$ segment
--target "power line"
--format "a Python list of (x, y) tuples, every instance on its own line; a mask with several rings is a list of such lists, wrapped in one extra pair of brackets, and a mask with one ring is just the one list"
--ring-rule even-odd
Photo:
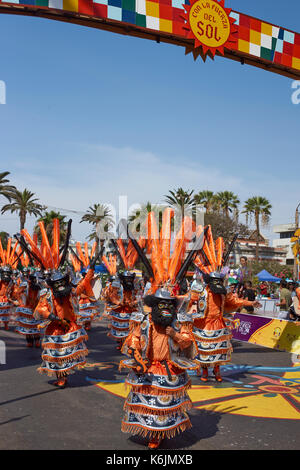
[(78, 214), (83, 215), (87, 212), (82, 211), (78, 211), (71, 209), (66, 209), (53, 206), (44, 206), (48, 209), (52, 209), (61, 211), (66, 212)]

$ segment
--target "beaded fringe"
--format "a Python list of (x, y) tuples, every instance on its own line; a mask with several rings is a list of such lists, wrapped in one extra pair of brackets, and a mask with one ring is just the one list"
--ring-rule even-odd
[(88, 335), (84, 335), (73, 341), (68, 342), (59, 344), (55, 343), (47, 342), (43, 342), (42, 346), (43, 346), (44, 349), (62, 349), (77, 345), (78, 344), (80, 343), (88, 340)]
[(75, 359), (82, 358), (86, 357), (88, 354), (88, 350), (84, 350), (82, 351), (78, 351), (70, 355), (62, 357), (63, 358), (55, 358), (51, 356), (45, 355), (42, 354), (42, 358), (44, 361), (61, 364), (67, 361)]
[(202, 350), (198, 353), (202, 355), (200, 356), (208, 356), (220, 354), (226, 354), (232, 352), (233, 350), (232, 348), (229, 348), (225, 349), (218, 349), (213, 351), (207, 352)]
[(45, 369), (41, 367), (36, 370), (41, 374), (45, 374), (49, 377), (55, 377), (62, 378), (66, 377), (71, 374), (75, 372), (74, 369), (78, 369), (79, 370), (84, 368), (86, 363), (85, 360), (82, 364), (76, 365), (75, 365), (71, 367), (65, 371), (51, 371), (47, 369)]
[(176, 435), (181, 433), (192, 427), (192, 426), (190, 421), (188, 417), (187, 420), (179, 425), (171, 429), (156, 431), (158, 430), (150, 430), (140, 425), (130, 424), (122, 422), (121, 429), (122, 432), (137, 435), (151, 439), (161, 440), (166, 438), (171, 439), (175, 437)]
[(126, 401), (123, 407), (124, 411), (136, 413), (143, 415), (164, 416), (172, 416), (178, 413), (179, 412), (186, 412), (192, 409), (193, 406), (190, 400), (187, 400), (187, 401), (171, 409), (166, 408), (164, 409), (157, 409), (149, 408), (146, 406), (142, 405), (138, 405), (128, 404)]
[(222, 342), (226, 340), (231, 340), (232, 338), (232, 334), (226, 334), (228, 335), (223, 335), (219, 337), (210, 339), (206, 338), (203, 338), (196, 335), (194, 335), (194, 337), (196, 341), (196, 343), (204, 343), (202, 344), (208, 343), (206, 344), (213, 343), (217, 343)]
[(179, 398), (184, 396), (191, 387), (191, 380), (189, 379), (186, 385), (182, 387), (178, 390), (166, 389), (152, 385), (146, 386), (148, 385), (134, 385), (127, 382), (125, 382), (125, 389), (131, 386), (132, 392), (137, 393), (144, 394), (142, 395), (163, 396), (172, 396), (175, 398)]

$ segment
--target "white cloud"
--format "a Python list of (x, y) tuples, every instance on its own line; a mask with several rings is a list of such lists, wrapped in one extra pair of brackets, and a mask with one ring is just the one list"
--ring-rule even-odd
[[(70, 144), (69, 155), (58, 155), (55, 160), (47, 159), (43, 160), (29, 159), (14, 162), (11, 167), (10, 181), (20, 189), (28, 188), (36, 194), (42, 203), (53, 207), (71, 209), (82, 213), (91, 205), (99, 202), (114, 205), (118, 212), (118, 197), (125, 194), (128, 198), (128, 205), (144, 203), (149, 200), (153, 203), (163, 202), (164, 196), (171, 189), (178, 187), (197, 191), (208, 189), (215, 191), (229, 190), (239, 195), (242, 202), (249, 197), (256, 195), (263, 195), (269, 199), (273, 206), (272, 223), (280, 223), (289, 222), (293, 214), (293, 188), (271, 177), (266, 178), (259, 174), (246, 175), (241, 171), (239, 178), (231, 175), (229, 166), (227, 172), (214, 166), (214, 162), (207, 159), (203, 161), (192, 161), (187, 157), (172, 159), (146, 151), (128, 147), (119, 148), (111, 145)], [(73, 228), (74, 237), (84, 239), (88, 234), (91, 227), (87, 224), (78, 224), (82, 214), (67, 213), (74, 219)], [(0, 217), (1, 230), (7, 226), (10, 232), (18, 229), (18, 220), (3, 220), (13, 216), (6, 214)], [(33, 226), (34, 219), (29, 218), (28, 227)], [(284, 189), (282, 194), (278, 191), (280, 187)]]

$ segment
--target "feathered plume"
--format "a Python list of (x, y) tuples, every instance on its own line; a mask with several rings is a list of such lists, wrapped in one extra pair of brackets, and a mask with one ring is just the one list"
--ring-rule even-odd
[(3, 266), (9, 266), (15, 269), (17, 261), (19, 257), (17, 253), (18, 242), (16, 242), (12, 249), (12, 238), (9, 238), (8, 241), (6, 251), (5, 248), (4, 250), (0, 239), (0, 265)]
[(35, 261), (41, 265), (44, 269), (57, 270), (63, 264), (68, 246), (70, 235), (71, 235), (70, 230), (72, 221), (70, 220), (68, 224), (68, 231), (62, 254), (60, 254), (59, 241), (60, 243), (60, 236), (59, 219), (53, 219), (53, 229), (52, 236), (53, 242), (51, 247), (46, 231), (43, 220), (38, 223), (42, 239), (40, 247), (39, 248), (36, 236), (31, 237), (26, 229), (21, 230), (22, 237), (17, 237), (21, 246), (26, 252), (29, 258), (33, 257)]
[(180, 229), (176, 235), (174, 241), (173, 253), (171, 255), (171, 225), (174, 214), (173, 209), (167, 208), (163, 214), (162, 225), (160, 233), (159, 233), (154, 213), (150, 211), (146, 223), (149, 230), (148, 235), (148, 250), (151, 254), (151, 267), (153, 272), (152, 285), (152, 291), (154, 292), (160, 287), (165, 287), (173, 285), (176, 281), (176, 277), (184, 261), (188, 244), (194, 236), (196, 227), (194, 221), (189, 217), (185, 217), (183, 221)]
[(203, 247), (203, 248), (198, 255), (194, 261), (194, 263), (203, 273), (208, 274), (212, 272), (218, 271), (220, 272), (224, 265), (224, 257), (225, 245), (224, 241), (222, 237), (220, 237), (214, 242), (212, 233), (211, 226), (207, 226), (207, 232)]

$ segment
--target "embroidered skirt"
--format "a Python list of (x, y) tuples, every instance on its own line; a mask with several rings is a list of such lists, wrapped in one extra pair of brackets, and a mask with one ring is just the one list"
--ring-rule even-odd
[(90, 303), (83, 304), (79, 304), (79, 311), (77, 317), (76, 315), (76, 320), (78, 324), (82, 325), (86, 322), (90, 322), (98, 316), (99, 316), (100, 312), (100, 308), (99, 304), (94, 303), (90, 302)]
[(11, 303), (7, 302), (3, 301), (5, 302), (0, 302), (0, 323), (8, 323), (10, 320), (10, 316), (12, 312), (13, 305)]
[(110, 329), (108, 336), (118, 341), (121, 340), (125, 340), (129, 334), (129, 323), (131, 316), (131, 314), (126, 312), (117, 312), (113, 310), (112, 309), (109, 316), (110, 322), (108, 326)]
[[(177, 433), (182, 432), (191, 427), (191, 423), (187, 411), (192, 408), (192, 403), (186, 391), (191, 387), (191, 383), (186, 371), (181, 370), (169, 364), (172, 379), (168, 377), (165, 367), (160, 362), (153, 363), (146, 374), (137, 375), (133, 369), (129, 374), (126, 381), (131, 389), (124, 406), (125, 413), (122, 422), (121, 428), (123, 432), (155, 439), (173, 438)], [(126, 367), (126, 361), (122, 361), (122, 365)]]
[(35, 320), (33, 316), (33, 310), (29, 308), (21, 307), (17, 307), (15, 311), (16, 317), (16, 322), (17, 326), (15, 331), (19, 334), (29, 336), (27, 335), (38, 337), (36, 336), (40, 336), (41, 332), (38, 328), (40, 321)]
[(85, 359), (88, 353), (85, 342), (88, 338), (84, 329), (73, 322), (68, 330), (69, 331), (64, 331), (59, 322), (53, 321), (46, 329), (42, 343), (43, 352), (42, 353), (42, 358), (43, 362), (41, 366), (38, 370), (41, 373), (45, 373), (49, 376), (54, 376), (63, 377), (68, 375), (76, 369), (80, 369), (85, 365), (86, 361)]
[(232, 335), (230, 327), (225, 324), (223, 328), (217, 329), (199, 329), (194, 327), (193, 333), (197, 344), (198, 352), (197, 356), (194, 359), (201, 367), (211, 367), (228, 363), (231, 359), (232, 349), (231, 339)]

